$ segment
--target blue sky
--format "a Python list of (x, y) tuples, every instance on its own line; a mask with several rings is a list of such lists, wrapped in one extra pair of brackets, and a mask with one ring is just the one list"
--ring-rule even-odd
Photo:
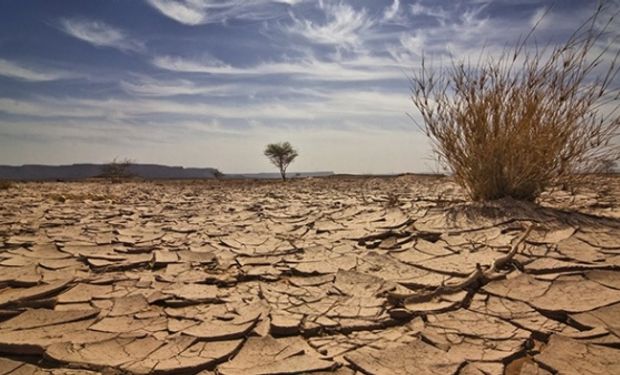
[(256, 172), (273, 170), (261, 152), (268, 142), (289, 140), (301, 154), (290, 170), (327, 170), (352, 173), (382, 173), (432, 170), (430, 144), (407, 115), (417, 116), (409, 100), (408, 72), (419, 66), (422, 51), (438, 65), (453, 58), (477, 57), (482, 46), (492, 56), (524, 34), (552, 3), (556, 3), (537, 31), (537, 41), (554, 43), (566, 37), (595, 9), (596, 1), (472, 0), (467, 1), (329, 0), (1, 0), (0, 5), (0, 164), (105, 162), (117, 157), (128, 157), (138, 162), (190, 166), (218, 167), (225, 172)]

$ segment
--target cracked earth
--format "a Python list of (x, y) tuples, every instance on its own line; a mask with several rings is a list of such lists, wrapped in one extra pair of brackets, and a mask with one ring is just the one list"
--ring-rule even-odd
[(319, 374), (620, 374), (620, 177), (595, 177), (588, 189), (576, 192), (555, 191), (543, 194), (538, 206), (507, 200), (485, 204), (467, 203), (462, 191), (449, 180), (417, 176), (388, 178), (339, 177), (296, 180), (288, 183), (240, 181), (96, 183), (25, 183), (0, 193), (0, 374), (287, 374), (315, 372)]

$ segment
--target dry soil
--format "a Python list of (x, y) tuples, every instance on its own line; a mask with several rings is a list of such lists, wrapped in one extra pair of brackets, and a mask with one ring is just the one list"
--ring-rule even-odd
[(555, 191), (544, 194), (537, 205), (506, 200), (484, 204), (468, 203), (462, 191), (448, 179), (417, 176), (383, 177), (337, 177), (297, 180), (284, 183), (274, 181), (140, 182), (21, 183), (0, 192), (0, 374), (172, 374), (285, 374), (315, 372), (325, 374), (620, 374), (620, 177), (593, 177), (590, 186), (577, 192)]

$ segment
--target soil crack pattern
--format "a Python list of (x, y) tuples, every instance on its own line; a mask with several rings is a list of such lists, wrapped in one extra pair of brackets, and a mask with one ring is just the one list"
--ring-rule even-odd
[(133, 374), (451, 374), (620, 374), (620, 205), (620, 177), (608, 176), (581, 191), (549, 191), (535, 204), (508, 200), (468, 204), (463, 191), (448, 178), (405, 175), (392, 177), (336, 177), (298, 179), (286, 182), (233, 180), (105, 183), (95, 182), (21, 183), (0, 192), (0, 374), (60, 375)]

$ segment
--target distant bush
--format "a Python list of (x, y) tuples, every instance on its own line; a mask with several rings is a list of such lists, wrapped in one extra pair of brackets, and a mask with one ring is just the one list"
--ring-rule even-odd
[(577, 178), (582, 172), (594, 170), (604, 160), (617, 160), (620, 153), (617, 145), (612, 143), (620, 128), (618, 89), (616, 79), (618, 72), (618, 54), (611, 50), (620, 36), (617, 29), (612, 28), (613, 16), (608, 20), (601, 20), (606, 10), (599, 6), (595, 12), (563, 45), (550, 49), (526, 48), (536, 27), (512, 49), (505, 52), (501, 57), (474, 64), (461, 61), (455, 62), (437, 75), (422, 62), (421, 68), (411, 79), (412, 101), (424, 120), (421, 127), (433, 142), (434, 149), (447, 169), (452, 172), (457, 182), (464, 186), (473, 200), (491, 200), (509, 196), (517, 199), (532, 200), (548, 186)]
[(0, 190), (7, 190), (13, 187), (13, 183), (9, 181), (4, 180), (0, 180)]
[(216, 179), (220, 179), (224, 177), (226, 175), (218, 169), (215, 169), (213, 172), (213, 177)]
[(298, 155), (297, 151), (293, 148), (289, 142), (280, 143), (268, 144), (263, 154), (268, 157), (271, 162), (279, 169), (282, 179), (286, 181), (286, 170), (291, 163), (295, 160)]
[(104, 178), (108, 179), (113, 183), (118, 183), (125, 179), (132, 177), (132, 175), (129, 170), (134, 161), (126, 158), (120, 161), (119, 162), (116, 157), (113, 161), (102, 166), (102, 171), (100, 176)]

